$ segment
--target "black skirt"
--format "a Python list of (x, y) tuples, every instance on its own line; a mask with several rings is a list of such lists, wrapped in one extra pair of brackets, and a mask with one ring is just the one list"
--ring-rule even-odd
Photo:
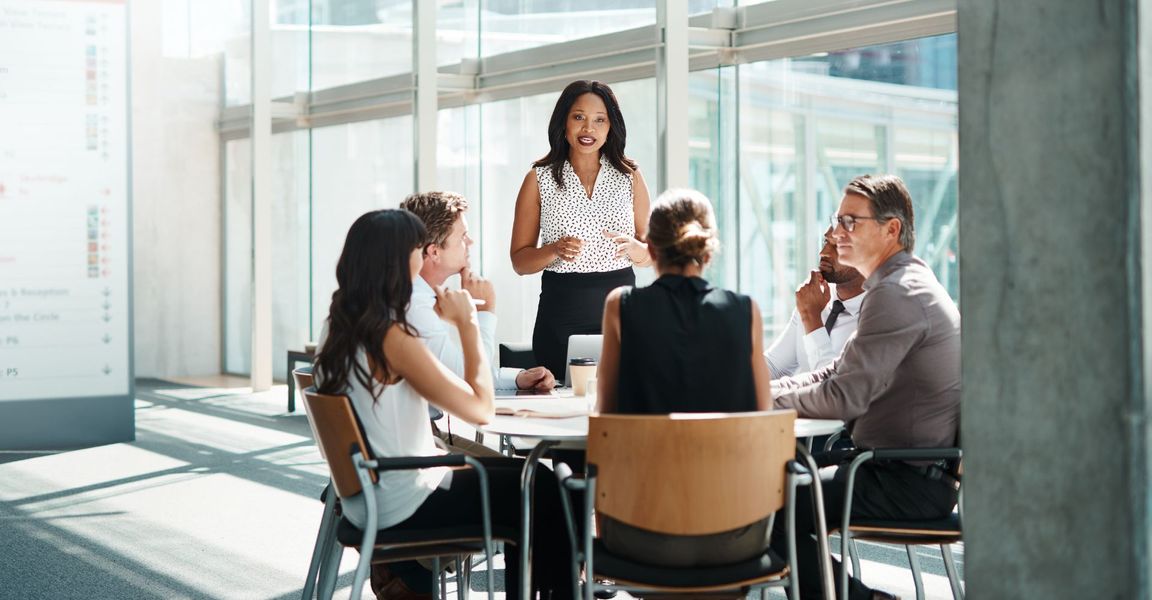
[(538, 310), (533, 333), (533, 351), (537, 363), (548, 368), (558, 380), (564, 377), (566, 365), (568, 338), (572, 335), (601, 334), (605, 297), (616, 287), (635, 285), (635, 272), (631, 267), (614, 271), (589, 273), (560, 273), (549, 271), (543, 272)]

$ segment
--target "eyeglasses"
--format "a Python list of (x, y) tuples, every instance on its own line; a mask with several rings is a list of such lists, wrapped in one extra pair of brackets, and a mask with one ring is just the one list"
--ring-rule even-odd
[(857, 223), (858, 222), (863, 220), (884, 221), (889, 219), (883, 218), (859, 216), (847, 214), (845, 215), (833, 215), (830, 220), (830, 221), (834, 229), (837, 224), (844, 228), (848, 232), (853, 232)]

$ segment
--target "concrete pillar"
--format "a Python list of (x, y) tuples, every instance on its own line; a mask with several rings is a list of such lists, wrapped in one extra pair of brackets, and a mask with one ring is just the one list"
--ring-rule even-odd
[(1147, 121), (1152, 113), (1142, 108), (1140, 89), (1146, 84), (1138, 59), (1149, 42), (1139, 39), (1137, 23), (1148, 10), (1139, 1), (1055, 2), (1047, 0), (958, 1), (960, 136), (961, 309), (963, 316), (963, 444), (965, 448), (966, 576), (970, 598), (1150, 598), (1148, 554), (1149, 481), (1146, 356), (1148, 333), (1145, 287), (1150, 280), (1145, 185), (1149, 173)]

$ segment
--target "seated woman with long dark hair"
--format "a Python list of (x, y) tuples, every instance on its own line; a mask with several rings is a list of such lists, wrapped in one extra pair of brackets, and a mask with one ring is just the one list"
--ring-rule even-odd
[[(598, 383), (599, 410), (606, 413), (663, 414), (678, 412), (742, 412), (772, 409), (770, 374), (764, 360), (760, 312), (750, 297), (710, 285), (701, 275), (719, 246), (711, 204), (705, 196), (693, 190), (670, 190), (658, 197), (648, 219), (648, 248), (660, 278), (645, 288), (620, 287), (610, 293), (606, 301), (603, 323), (604, 336)], [(645, 562), (670, 566), (698, 566), (736, 562), (762, 553), (768, 546), (768, 519), (734, 531), (702, 536), (671, 536), (642, 530), (601, 515), (600, 538), (614, 552)]]
[[(464, 357), (464, 378), (457, 377), (434, 357), (406, 320), (414, 279), (421, 271), (426, 232), (421, 220), (405, 210), (380, 210), (363, 214), (350, 228), (336, 270), (338, 288), (333, 294), (329, 317), (321, 332), (314, 372), (319, 393), (349, 396), (372, 451), (378, 457), (439, 455), (428, 421), (427, 402), (470, 423), (483, 424), (493, 417), (493, 381), (481, 343), (476, 312), (468, 292), (436, 289), (436, 312), (458, 330)], [(481, 523), (479, 483), (475, 470), (440, 468), (383, 472), (376, 487), (379, 526), (447, 527)], [(571, 597), (570, 559), (561, 513), (557, 483), (549, 470), (541, 469), (535, 492), (537, 512), (534, 580), (556, 598)], [(520, 477), (522, 461), (506, 458), (482, 459), (489, 476), (493, 526), (514, 529), (520, 528)], [(372, 587), (378, 597), (404, 597), (412, 594), (401, 580), (380, 567), (373, 568)], [(519, 586), (518, 549), (506, 545), (506, 589), (513, 598)], [(367, 519), (361, 494), (341, 500), (346, 517), (361, 527)]]

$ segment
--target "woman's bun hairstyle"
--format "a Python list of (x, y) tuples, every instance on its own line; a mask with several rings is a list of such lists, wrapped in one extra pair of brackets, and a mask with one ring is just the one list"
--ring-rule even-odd
[(656, 259), (661, 265), (681, 267), (693, 263), (703, 267), (719, 249), (715, 222), (710, 201), (700, 192), (689, 189), (672, 189), (661, 194), (652, 207), (649, 222), (648, 242), (653, 249)]

